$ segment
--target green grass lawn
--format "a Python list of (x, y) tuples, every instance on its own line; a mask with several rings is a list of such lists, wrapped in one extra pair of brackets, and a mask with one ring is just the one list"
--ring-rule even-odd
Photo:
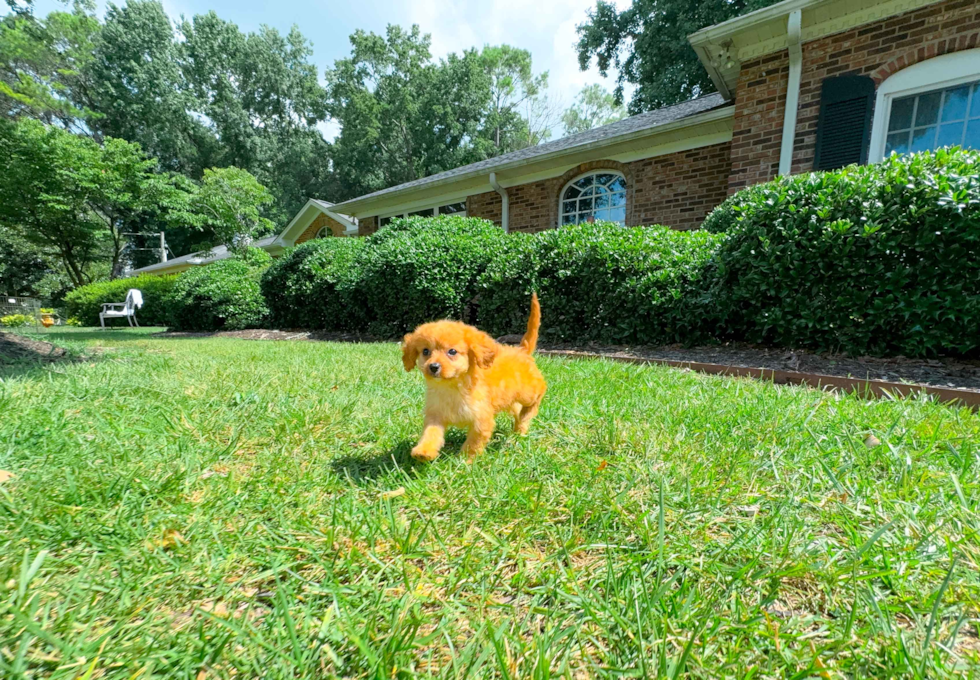
[(458, 453), (463, 434), (452, 435), (443, 457), (430, 466), (414, 464), (407, 455), (420, 430), (423, 385), (418, 373), (405, 374), (395, 344), (278, 343), (215, 339), (155, 339), (141, 331), (51, 333), (77, 347), (103, 346), (95, 360), (0, 372), (0, 468), (16, 475), (0, 484), (0, 678), (110, 678), (677, 677), (720, 678), (943, 677), (979, 676), (980, 419), (973, 413), (922, 401), (865, 401), (805, 389), (600, 361), (539, 360), (551, 388), (527, 438), (514, 437), (504, 417), (486, 454), (470, 467)]

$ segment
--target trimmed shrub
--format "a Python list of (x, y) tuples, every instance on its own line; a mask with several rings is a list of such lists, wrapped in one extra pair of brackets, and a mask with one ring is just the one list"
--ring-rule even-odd
[(131, 288), (139, 289), (142, 293), (144, 304), (137, 312), (137, 319), (140, 324), (146, 326), (168, 325), (169, 313), (166, 307), (166, 301), (177, 279), (177, 275), (159, 276), (144, 274), (137, 277), (98, 282), (79, 287), (69, 292), (65, 298), (65, 304), (68, 316), (77, 318), (84, 326), (98, 326), (102, 303), (122, 303), (125, 299), (127, 291)]
[(537, 290), (542, 307), (542, 336), (548, 339), (572, 342), (593, 341), (616, 343), (657, 343), (691, 339), (700, 327), (701, 312), (691, 307), (700, 298), (701, 274), (721, 237), (703, 232), (678, 232), (662, 226), (625, 228), (611, 222), (571, 226), (530, 235), (511, 235), (506, 250), (491, 263), (478, 282), (482, 293), (479, 318), (481, 327), (495, 335), (524, 332), (531, 291)]
[(367, 239), (356, 260), (357, 278), (353, 292), (355, 304), (363, 305), (367, 317), (361, 320), (372, 334), (390, 337), (409, 331), (420, 323), (441, 318), (454, 318), (474, 321), (478, 279), (495, 255), (503, 249), (507, 237), (500, 228), (482, 219), (440, 215), (434, 218), (413, 217), (396, 220)]
[(0, 327), (6, 327), (11, 328), (20, 327), (24, 327), (32, 325), (35, 322), (31, 316), (22, 314), (14, 314), (0, 317)]
[(174, 330), (197, 331), (236, 330), (261, 326), (268, 314), (259, 283), (262, 270), (251, 267), (240, 257), (219, 261), (189, 270), (179, 276), (168, 299), (170, 310), (170, 325)]
[(329, 238), (313, 240), (302, 244), (286, 253), (269, 267), (262, 276), (261, 285), (263, 294), (270, 311), (270, 323), (279, 328), (298, 328), (339, 330), (354, 330), (358, 329), (361, 306), (352, 302), (351, 287), (358, 271), (355, 265), (356, 257), (365, 243), (365, 239), (353, 238)]
[(700, 229), (713, 233), (726, 233), (736, 226), (743, 210), (760, 200), (765, 191), (765, 185), (756, 185), (745, 188), (729, 197), (710, 212), (701, 225)]
[(977, 353), (980, 334), (980, 153), (955, 149), (905, 156), (893, 156), (878, 164), (785, 178), (759, 185), (725, 203), (739, 216), (728, 223), (728, 237), (718, 252), (711, 296), (723, 337), (762, 343), (864, 354), (921, 356)]

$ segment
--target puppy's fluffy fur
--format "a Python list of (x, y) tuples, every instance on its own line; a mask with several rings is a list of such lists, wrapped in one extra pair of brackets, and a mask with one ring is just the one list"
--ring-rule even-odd
[(540, 307), (535, 293), (532, 297), (527, 330), (520, 345), (515, 347), (498, 344), (487, 334), (474, 327), (456, 321), (439, 321), (421, 325), (405, 337), (402, 345), (404, 366), (407, 372), (417, 367), (425, 377), (427, 386), (424, 429), (421, 439), (411, 452), (416, 459), (431, 461), (437, 458), (444, 443), (444, 431), (447, 426), (467, 427), (469, 431), (462, 452), (470, 459), (482, 452), (493, 433), (495, 414), (506, 411), (514, 417), (514, 430), (525, 435), (546, 391), (546, 383), (532, 356), (536, 346), (540, 321)]

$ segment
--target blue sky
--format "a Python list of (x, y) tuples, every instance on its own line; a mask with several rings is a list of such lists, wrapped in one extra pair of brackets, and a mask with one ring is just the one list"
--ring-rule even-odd
[[(260, 0), (162, 0), (167, 11), (174, 20), (182, 14), (188, 17), (213, 9), (221, 18), (233, 21), (243, 30), (252, 32), (264, 23), (285, 32), (295, 23), (313, 44), (314, 60), (321, 74), (335, 59), (349, 55), (348, 36), (358, 28), (382, 34), (387, 24), (417, 25), (432, 36), (432, 52), (438, 57), (467, 48), (491, 44), (507, 43), (530, 50), (536, 71), (549, 70), (549, 98), (567, 108), (583, 85), (599, 82), (611, 90), (614, 85), (611, 79), (603, 79), (595, 69), (579, 72), (574, 44), (576, 40), (575, 26), (585, 20), (588, 9), (594, 5), (594, 0), (292, 0), (273, 3)], [(64, 5), (54, 0), (36, 0), (35, 11), (39, 16)], [(328, 124), (322, 128), (330, 138), (336, 131)], [(98, 4), (100, 15), (107, 4), (101, 0)], [(630, 0), (617, 0), (621, 7)]]

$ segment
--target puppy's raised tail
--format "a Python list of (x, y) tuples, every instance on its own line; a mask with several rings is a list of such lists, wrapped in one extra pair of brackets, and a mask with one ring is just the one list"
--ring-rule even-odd
[(526, 332), (521, 342), (521, 347), (530, 354), (535, 351), (538, 339), (541, 315), (540, 307), (536, 293), (532, 293), (530, 313)]

